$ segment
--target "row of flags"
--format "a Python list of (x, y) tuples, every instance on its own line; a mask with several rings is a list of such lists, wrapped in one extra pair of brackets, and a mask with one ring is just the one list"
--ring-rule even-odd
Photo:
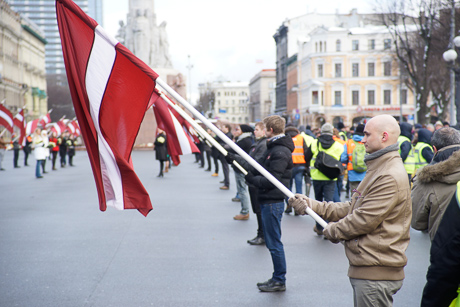
[(18, 113), (14, 116), (4, 104), (0, 104), (0, 126), (2, 126), (13, 135), (15, 126), (19, 129), (19, 143), (24, 145), (26, 136), (31, 135), (37, 127), (48, 130), (50, 132), (56, 132), (58, 136), (67, 131), (76, 137), (80, 136), (80, 129), (76, 119), (70, 120), (63, 118), (56, 122), (51, 122), (50, 112), (38, 119), (27, 122), (24, 115), (24, 109), (19, 109)]
[[(98, 193), (100, 210), (105, 211), (108, 205), (121, 210), (126, 209), (138, 209), (145, 217), (152, 208), (150, 197), (134, 171), (131, 156), (132, 149), (142, 121), (146, 112), (152, 107), (159, 128), (165, 131), (168, 137), (168, 151), (175, 165), (180, 163), (180, 155), (199, 151), (194, 143), (198, 136), (189, 123), (161, 98), (156, 86), (157, 73), (135, 56), (124, 46), (105, 32), (95, 21), (87, 15), (71, 0), (56, 0), (56, 11), (67, 77), (75, 111), (92, 168)], [(56, 123), (53, 128), (57, 129), (60, 125)]]

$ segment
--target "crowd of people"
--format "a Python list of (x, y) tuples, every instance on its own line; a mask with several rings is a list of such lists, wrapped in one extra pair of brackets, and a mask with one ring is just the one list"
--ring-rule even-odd
[(13, 164), (14, 168), (20, 168), (19, 158), (21, 149), (24, 155), (23, 166), (29, 166), (29, 157), (32, 153), (36, 161), (35, 168), (35, 177), (38, 179), (44, 178), (43, 174), (48, 173), (46, 166), (48, 159), (51, 164), (51, 170), (55, 171), (58, 169), (56, 165), (58, 154), (59, 158), (60, 167), (63, 168), (67, 165), (74, 166), (73, 159), (75, 155), (75, 147), (77, 142), (77, 138), (67, 131), (58, 136), (56, 132), (50, 132), (44, 129), (36, 128), (32, 134), (25, 137), (24, 141), (21, 145), (18, 137), (14, 132), (11, 136), (11, 140), (7, 140), (2, 136), (0, 139), (0, 170), (5, 171), (1, 164), (5, 163), (4, 156), (6, 150), (13, 150)]
[[(219, 128), (224, 134), (296, 195), (289, 198), (223, 141), (208, 129), (209, 133), (228, 151), (227, 155), (220, 153), (203, 138), (197, 145), (199, 149), (195, 162), (215, 177), (223, 170), (222, 190), (230, 190), (229, 165), (233, 165), (237, 194), (230, 199), (242, 205), (234, 220), (243, 221), (250, 219), (250, 206), (257, 220), (256, 237), (247, 241), (250, 245), (266, 245), (271, 254), (274, 272), (269, 280), (256, 284), (261, 292), (286, 291), (286, 259), (281, 238), (281, 222), (283, 214), (305, 215), (309, 207), (328, 223), (324, 229), (318, 222), (313, 229), (314, 233), (333, 243), (343, 242), (350, 265), (348, 274), (352, 288), (355, 306), (392, 306), (394, 294), (402, 287), (407, 260), (405, 252), (410, 240), (409, 232), (411, 227), (417, 230), (428, 231), (432, 241), (431, 260), (421, 306), (448, 306), (456, 296), (460, 281), (460, 258), (456, 252), (460, 249), (460, 209), (456, 198), (457, 184), (460, 180), (460, 132), (445, 123), (414, 126), (406, 122), (399, 123), (391, 115), (381, 115), (347, 128), (341, 123), (334, 125), (327, 123), (313, 130), (309, 127), (286, 124), (283, 117), (270, 116), (252, 126), (245, 124), (222, 124)], [(247, 171), (246, 176), (235, 165), (235, 161)], [(444, 212), (450, 212), (447, 218)]]

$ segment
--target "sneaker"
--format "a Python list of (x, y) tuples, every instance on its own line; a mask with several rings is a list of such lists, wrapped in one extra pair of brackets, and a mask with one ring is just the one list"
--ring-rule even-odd
[(232, 202), (241, 202), (241, 200), (240, 199), (235, 197), (236, 198), (232, 198)]
[(235, 216), (234, 215), (234, 220), (248, 220), (249, 218), (249, 213), (245, 215), (243, 214), (239, 214)]
[(263, 292), (273, 292), (284, 291), (286, 290), (286, 286), (285, 283), (278, 282), (271, 280), (268, 284), (259, 286), (259, 290)]
[(210, 176), (215, 177), (219, 176), (218, 175), (218, 173), (214, 173)]
[(229, 190), (229, 187), (227, 186), (223, 186), (219, 188), (222, 190)]
[(254, 239), (246, 241), (251, 245), (261, 245), (265, 244), (265, 242), (264, 238), (259, 237), (255, 237)]
[(264, 282), (261, 282), (257, 283), (257, 287), (258, 287), (262, 286), (267, 285), (273, 281), (274, 280), (270, 279)]
[(313, 229), (314, 233), (315, 231), (318, 236), (323, 235), (323, 230), (319, 230), (316, 225), (315, 225)]

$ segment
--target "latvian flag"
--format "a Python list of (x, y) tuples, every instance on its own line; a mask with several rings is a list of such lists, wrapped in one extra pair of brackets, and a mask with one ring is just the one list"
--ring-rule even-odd
[(25, 133), (26, 129), (25, 128), (24, 113), (24, 109), (20, 109), (13, 119), (14, 126), (18, 127), (20, 131), (19, 142), (19, 144), (24, 145), (25, 145)]
[(40, 121), (38, 122), (38, 126), (41, 126), (41, 128), (46, 129), (44, 128), (48, 125), (47, 124), (51, 123), (50, 112), (49, 110), (48, 113), (42, 117)]
[(92, 19), (70, 0), (56, 0), (56, 11), (68, 81), (76, 114), (87, 149), (96, 183), (101, 211), (105, 211), (107, 205), (120, 209), (138, 209), (145, 217), (152, 208), (149, 196), (133, 169), (131, 154), (135, 139), (150, 101), (154, 103), (159, 96), (155, 91), (155, 81), (158, 75), (123, 46), (110, 36)]
[(12, 135), (13, 132), (13, 116), (12, 114), (6, 106), (2, 104), (0, 104), (0, 126), (2, 126), (6, 128)]

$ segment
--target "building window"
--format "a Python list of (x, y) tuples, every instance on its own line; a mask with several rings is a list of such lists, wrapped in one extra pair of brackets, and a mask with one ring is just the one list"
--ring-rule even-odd
[(334, 92), (335, 96), (335, 105), (339, 105), (343, 104), (341, 102), (341, 96), (342, 92), (340, 91), (336, 91)]
[(384, 90), (384, 104), (387, 105), (391, 105), (391, 90)]
[(352, 105), (359, 105), (359, 91), (355, 90), (353, 91), (352, 92)]
[(341, 42), (342, 41), (338, 40), (336, 42), (336, 51), (339, 52), (341, 51)]
[(359, 77), (359, 63), (352, 63), (352, 76), (355, 77)]
[(318, 77), (323, 77), (323, 64), (318, 64)]
[(352, 50), (354, 51), (358, 51), (359, 49), (359, 40), (353, 40), (352, 43)]
[(318, 42), (316, 42), (315, 45), (315, 51), (318, 52)]
[(370, 50), (375, 50), (375, 39), (371, 39), (368, 41), (369, 49)]
[(336, 63), (335, 66), (335, 77), (340, 77), (342, 76), (342, 72), (341, 65), (340, 63)]
[(391, 39), (384, 39), (384, 50), (392, 49), (391, 48)]
[(324, 51), (322, 49), (322, 42), (320, 42), (320, 52)]
[(368, 105), (375, 105), (375, 91), (373, 90), (368, 90)]
[(391, 62), (389, 61), (385, 62), (384, 63), (384, 76), (391, 76)]
[(368, 63), (368, 76), (371, 77), (375, 76), (375, 63)]
[(400, 92), (401, 98), (400, 96), (401, 102), (401, 104), (407, 104), (407, 91), (406, 89), (402, 89)]
[(312, 104), (316, 104), (316, 106), (319, 102), (319, 100), (318, 91), (312, 91)]

